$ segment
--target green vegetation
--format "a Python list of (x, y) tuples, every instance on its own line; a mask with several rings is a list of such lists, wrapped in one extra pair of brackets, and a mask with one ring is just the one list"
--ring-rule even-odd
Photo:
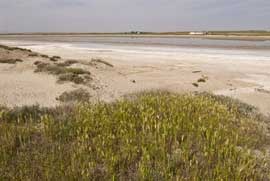
[(23, 62), (23, 60), (19, 59), (0, 59), (0, 63), (11, 64), (16, 64), (18, 62)]
[(60, 95), (57, 99), (58, 100), (64, 103), (76, 103), (89, 102), (90, 97), (91, 97), (88, 91), (84, 89), (80, 88), (81, 89), (77, 89), (69, 92), (65, 92)]
[[(40, 108), (34, 107), (24, 112), (22, 117), (18, 112), (10, 114), (10, 110), (4, 108), (0, 109), (0, 180), (269, 180), (269, 156), (262, 153), (269, 142), (269, 138), (261, 125), (263, 121), (260, 117), (246, 114), (238, 110), (247, 109), (246, 112), (251, 112), (246, 105), (225, 98), (206, 94), (198, 95), (179, 95), (163, 92), (137, 94), (117, 102), (109, 104), (102, 103), (92, 104), (84, 104), (72, 109), (68, 108), (43, 111), (43, 116), (39, 113)], [(31, 114), (33, 108), (33, 114), (39, 116), (25, 116)], [(22, 121), (23, 116), (28, 118)]]
[(37, 72), (46, 72), (50, 74), (57, 75), (59, 81), (68, 81), (73, 82), (76, 84), (84, 84), (92, 80), (90, 76), (91, 73), (88, 71), (84, 70), (80, 68), (76, 68), (66, 67), (61, 64), (53, 64), (37, 61), (34, 63), (37, 67), (38, 68), (34, 71)]

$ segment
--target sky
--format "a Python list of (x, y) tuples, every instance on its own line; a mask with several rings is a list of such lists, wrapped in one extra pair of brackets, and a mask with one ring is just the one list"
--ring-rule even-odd
[(259, 29), (270, 30), (270, 0), (0, 0), (0, 33), (15, 32), (114, 32), (137, 31), (184, 31), (207, 30), (250, 30)]

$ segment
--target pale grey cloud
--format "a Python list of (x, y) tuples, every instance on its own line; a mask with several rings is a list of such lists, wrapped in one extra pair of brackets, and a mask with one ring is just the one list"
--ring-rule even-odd
[(193, 30), (224, 29), (270, 29), (270, 0), (169, 0), (98, 0), (0, 0), (0, 32), (42, 32), (47, 31), (51, 32), (60, 31), (70, 32), (125, 31), (135, 30), (150, 31), (170, 31)]

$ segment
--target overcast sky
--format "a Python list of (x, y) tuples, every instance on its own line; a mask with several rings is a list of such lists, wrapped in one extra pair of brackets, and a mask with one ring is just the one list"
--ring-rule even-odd
[(113, 32), (137, 30), (144, 31), (174, 31), (197, 30), (238, 30), (243, 29), (247, 30), (254, 29), (265, 29), (270, 30), (270, 0), (0, 0), (0, 32)]

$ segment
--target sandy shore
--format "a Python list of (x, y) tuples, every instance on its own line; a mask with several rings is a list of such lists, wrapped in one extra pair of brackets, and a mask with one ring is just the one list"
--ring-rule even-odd
[[(28, 105), (36, 103), (46, 106), (54, 106), (60, 103), (55, 98), (65, 91), (72, 90), (79, 87), (85, 87), (93, 95), (94, 99), (108, 101), (114, 100), (126, 94), (146, 90), (160, 89), (183, 93), (193, 91), (205, 91), (212, 92), (216, 94), (231, 96), (258, 107), (264, 114), (270, 114), (270, 60), (268, 56), (255, 54), (245, 56), (245, 52), (236, 53), (232, 51), (213, 53), (198, 51), (185, 52), (178, 50), (172, 52), (167, 50), (161, 51), (150, 48), (152, 50), (125, 49), (109, 48), (103, 49), (94, 49), (82, 47), (75, 47), (69, 44), (53, 43), (39, 44), (41, 43), (27, 43), (22, 46), (20, 42), (0, 42), (14, 46), (18, 45), (49, 56), (58, 55), (66, 59), (74, 59), (78, 60), (83, 64), (87, 64), (93, 58), (100, 58), (114, 65), (112, 68), (100, 67), (86, 67), (91, 73), (96, 88), (85, 85), (77, 85), (70, 83), (58, 84), (54, 76), (43, 73), (35, 73), (33, 63), (38, 60), (43, 61), (40, 57), (29, 57), (23, 53), (17, 53), (13, 56), (19, 56), (25, 61), (14, 65), (8, 65), (0, 64), (0, 102), (8, 106), (23, 105)], [(12, 56), (5, 52), (0, 50), (1, 57), (7, 56)], [(197, 81), (204, 78), (205, 82)]]

